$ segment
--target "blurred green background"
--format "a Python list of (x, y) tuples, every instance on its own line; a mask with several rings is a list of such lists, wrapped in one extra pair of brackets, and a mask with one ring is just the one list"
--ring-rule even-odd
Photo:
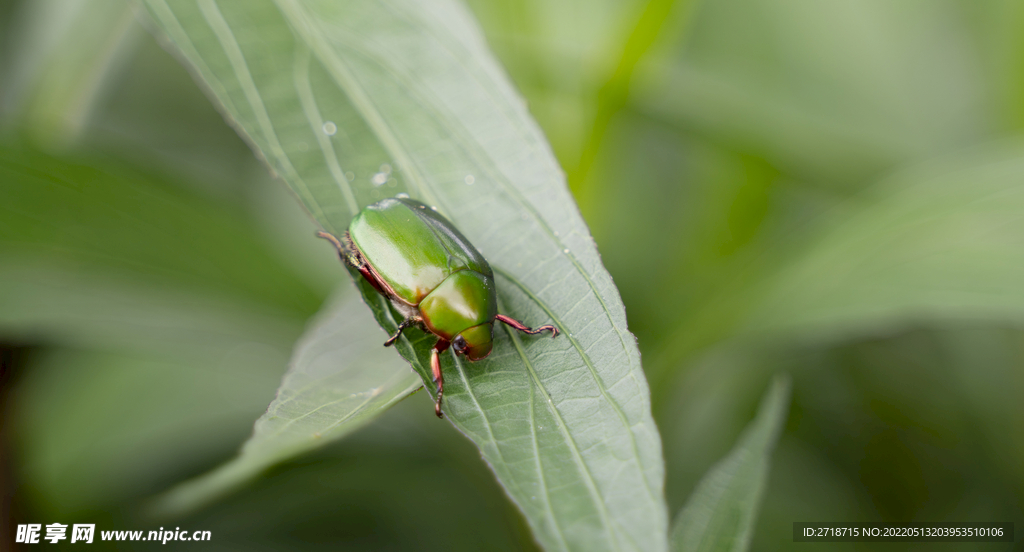
[[(729, 450), (775, 371), (794, 375), (793, 408), (777, 451), (752, 547), (761, 551), (791, 548), (792, 521), (1012, 521), (1024, 528), (1024, 47), (1024, 4), (1017, 0), (679, 0), (673, 1), (469, 0), (487, 38), (548, 137), (627, 307), (630, 329), (638, 339), (665, 448), (669, 510), (678, 511), (702, 474)], [(294, 340), (345, 274), (283, 185), (274, 181), (182, 67), (136, 22), (131, 8), (116, 0), (0, 1), (0, 408), (0, 476), (4, 492), (0, 547), (12, 542), (16, 523), (95, 522), (99, 529), (157, 529), (137, 513), (145, 498), (231, 458), (274, 395)], [(470, 443), (429, 414), (428, 398), (418, 393), (351, 438), (278, 468), (227, 500), (173, 524), (214, 533), (203, 549), (519, 550), (533, 547), (531, 536)], [(891, 549), (879, 544), (832, 544), (828, 549)]]

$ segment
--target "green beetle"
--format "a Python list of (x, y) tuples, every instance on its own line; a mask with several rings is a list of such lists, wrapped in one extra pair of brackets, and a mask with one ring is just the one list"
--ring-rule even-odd
[(560, 333), (556, 327), (547, 325), (532, 329), (512, 318), (497, 313), (495, 284), (492, 270), (482, 255), (450, 222), (424, 203), (404, 197), (384, 199), (367, 207), (357, 214), (341, 238), (322, 231), (316, 234), (332, 242), (344, 262), (358, 270), (375, 289), (389, 299), (404, 318), (395, 334), (384, 343), (385, 347), (394, 344), (407, 327), (418, 326), (439, 338), (432, 350), (431, 363), (432, 376), (437, 388), (435, 414), (442, 417), (443, 379), (439, 355), (450, 348), (472, 361), (482, 359), (491, 352), (493, 324), (497, 320), (529, 335), (551, 330), (552, 338)]

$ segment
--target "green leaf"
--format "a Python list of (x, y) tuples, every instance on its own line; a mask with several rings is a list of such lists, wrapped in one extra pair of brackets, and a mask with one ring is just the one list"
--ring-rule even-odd
[(777, 376), (763, 399), (756, 419), (746, 428), (732, 451), (705, 475), (674, 522), (671, 540), (671, 549), (676, 552), (706, 551), (739, 552), (747, 550), (761, 500), (767, 481), (771, 454), (788, 412), (790, 384), (788, 377)]
[(285, 347), (300, 334), (302, 320), (315, 311), (320, 299), (257, 239), (252, 223), (235, 211), (112, 161), (85, 163), (14, 147), (0, 147), (0, 312), (0, 335), (28, 341), (43, 340), (71, 344), (148, 350), (208, 346), (219, 349), (230, 343), (261, 342)]
[(421, 383), (405, 362), (381, 345), (386, 336), (373, 324), (372, 318), (356, 295), (350, 291), (326, 308), (312, 324), (297, 346), (276, 397), (265, 414), (256, 421), (253, 435), (243, 446), (238, 457), (214, 471), (182, 484), (156, 499), (151, 513), (160, 516), (173, 516), (200, 506), (240, 486), (274, 464), (330, 443), (363, 426), (392, 405), (420, 387)]
[(1024, 186), (1024, 144), (1003, 144), (922, 165), (887, 178), (862, 194), (851, 208), (832, 211), (813, 241), (790, 259), (784, 268), (764, 286), (762, 299), (752, 302), (752, 311), (741, 331), (773, 339), (783, 335), (796, 335), (805, 340), (824, 340), (910, 324), (922, 320), (1000, 320), (1019, 322), (1024, 319), (1024, 247), (1019, 236), (1024, 235)]
[(59, 512), (72, 512), (151, 494), (182, 474), (193, 473), (228, 455), (243, 441), (274, 391), (294, 340), (301, 335), (303, 322), (321, 301), (260, 239), (253, 223), (235, 209), (148, 174), (127, 169), (123, 160), (56, 157), (5, 145), (0, 149), (0, 341), (32, 347), (13, 393), (10, 420), (26, 470), (26, 480), (38, 503)]
[[(1024, 297), (1018, 284), (1024, 277), (1024, 248), (1015, 237), (1024, 234), (1024, 223), (1018, 215), (1024, 207), (1024, 191), (1019, 184), (1024, 176), (1024, 143), (1016, 140), (976, 148), (911, 166), (878, 181), (846, 201), (820, 212), (814, 221), (795, 226), (766, 244), (757, 263), (743, 264), (696, 317), (692, 315), (673, 330), (662, 359), (654, 367), (664, 379), (697, 351), (737, 338), (756, 345), (819, 344), (889, 332), (938, 321), (998, 321), (1016, 324), (1024, 318)], [(689, 342), (690, 346), (682, 351), (678, 344)]]
[[(445, 413), (478, 447), (546, 549), (666, 549), (667, 518), (662, 491), (664, 474), (659, 437), (650, 412), (649, 392), (633, 336), (627, 330), (623, 305), (565, 185), (564, 176), (523, 103), (489, 53), (474, 22), (458, 3), (398, 1), (340, 3), (323, 1), (185, 2), (146, 1), (147, 12), (237, 127), (325, 230), (340, 233), (357, 210), (371, 202), (403, 191), (433, 205), (454, 222), (487, 257), (496, 271), (500, 311), (532, 325), (554, 322), (564, 333), (557, 339), (517, 335), (505, 328), (497, 329), (495, 350), (487, 360), (468, 365), (445, 355)], [(430, 337), (413, 330), (397, 347), (427, 382)], [(363, 295), (387, 330), (395, 329), (395, 313), (362, 283)]]
[(102, 350), (60, 346), (40, 348), (29, 357), (11, 398), (8, 422), (33, 502), (52, 512), (66, 514), (138, 500), (159, 490), (175, 479), (204, 468), (231, 453), (251, 429), (251, 420), (266, 408), (266, 402), (280, 380), (280, 368), (287, 359), (287, 349), (255, 341), (246, 343), (226, 340), (218, 346), (197, 341), (175, 350)]

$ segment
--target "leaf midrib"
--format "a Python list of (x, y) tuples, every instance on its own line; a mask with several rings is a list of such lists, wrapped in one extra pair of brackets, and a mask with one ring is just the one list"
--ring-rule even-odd
[[(544, 474), (539, 465), (539, 451), (536, 440), (535, 424), (533, 418), (533, 388), (531, 385), (531, 421), (530, 425), (538, 476), (540, 480), (548, 517), (555, 529), (563, 550), (568, 550), (561, 528), (554, 514), (550, 499), (547, 493), (547, 483)], [(501, 447), (493, 433), (492, 426), (486, 411), (480, 405), (465, 373), (463, 363), (456, 355), (452, 355), (466, 390), (472, 399), (477, 409), (481, 414), (488, 434), (488, 438), (494, 446), (500, 460), (505, 466), (509, 465), (504, 458)], [(522, 497), (526, 496), (519, 484), (518, 479), (511, 478)]]
[[(329, 170), (344, 198), (352, 218), (358, 213), (359, 209), (354, 193), (345, 176), (330, 141), (323, 131), (323, 119), (313, 91), (309, 75), (310, 59), (310, 51), (308, 47), (300, 43), (297, 46), (295, 65), (293, 73), (293, 80), (305, 116), (328, 165)], [(330, 225), (335, 235), (339, 234), (340, 230)], [(318, 119), (314, 121), (312, 115)]]
[[(271, 120), (258, 89), (248, 68), (248, 64), (232, 30), (223, 16), (215, 0), (197, 0), (197, 4), (204, 18), (220, 44), (239, 81), (242, 90), (256, 118), (262, 134), (276, 159), (288, 174), (289, 180), (302, 188), (304, 193), (311, 196), (309, 189), (292, 164), (291, 160), (278, 140)], [(318, 220), (324, 220), (324, 214), (315, 200), (310, 206), (318, 211), (313, 216)]]
[[(366, 121), (386, 150), (392, 153), (399, 165), (406, 168), (406, 174), (410, 175), (412, 183), (422, 192), (425, 186), (425, 178), (419, 170), (414, 170), (415, 164), (411, 156), (406, 151), (397, 135), (392, 130), (369, 96), (349, 70), (346, 64), (334, 54), (319, 33), (312, 30), (314, 26), (302, 9), (294, 0), (273, 0), (275, 4), (294, 30), (313, 46), (312, 50), (319, 60)], [(432, 202), (437, 204), (437, 198), (433, 197)]]
[[(545, 401), (557, 423), (564, 440), (568, 445), (574, 461), (586, 484), (592, 500), (596, 506), (606, 533), (608, 533), (611, 542), (616, 542), (614, 529), (606, 505), (595, 481), (586, 463), (582, 458), (578, 445), (572, 437), (559, 411), (552, 402), (533, 365), (526, 353), (517, 332), (506, 326), (502, 326), (512, 341), (532, 380), (537, 389), (543, 390), (549, 400)], [(536, 455), (539, 463), (540, 454)], [(531, 407), (531, 418), (534, 411)], [(530, 428), (537, 427), (533, 423)], [(545, 496), (550, 497), (546, 492)]]

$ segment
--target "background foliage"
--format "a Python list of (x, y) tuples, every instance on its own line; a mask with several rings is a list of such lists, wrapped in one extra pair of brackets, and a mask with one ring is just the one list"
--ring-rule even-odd
[[(745, 0), (594, 2), (469, 1), (492, 47), (550, 141), (623, 300), (641, 351), (664, 447), (669, 511), (678, 512), (701, 478), (734, 444), (774, 371), (793, 375), (793, 409), (779, 442), (752, 537), (754, 549), (786, 548), (794, 520), (936, 521), (1024, 519), (1024, 396), (1022, 313), (1024, 142), (1024, 9), (1017, 1)], [(4, 521), (82, 517), (111, 528), (150, 528), (138, 516), (138, 502), (232, 457), (274, 395), (296, 338), (343, 276), (331, 252), (311, 238), (311, 225), (178, 63), (141, 28), (123, 3), (83, 2), (0, 2), (3, 140), (0, 158), (0, 339), (3, 343), (3, 479), (14, 499)], [(536, 545), (469, 441), (431, 416), (425, 395), (419, 393), (340, 443), (276, 468), (256, 483), (176, 524), (210, 530), (223, 544), (250, 549), (523, 549)]]

